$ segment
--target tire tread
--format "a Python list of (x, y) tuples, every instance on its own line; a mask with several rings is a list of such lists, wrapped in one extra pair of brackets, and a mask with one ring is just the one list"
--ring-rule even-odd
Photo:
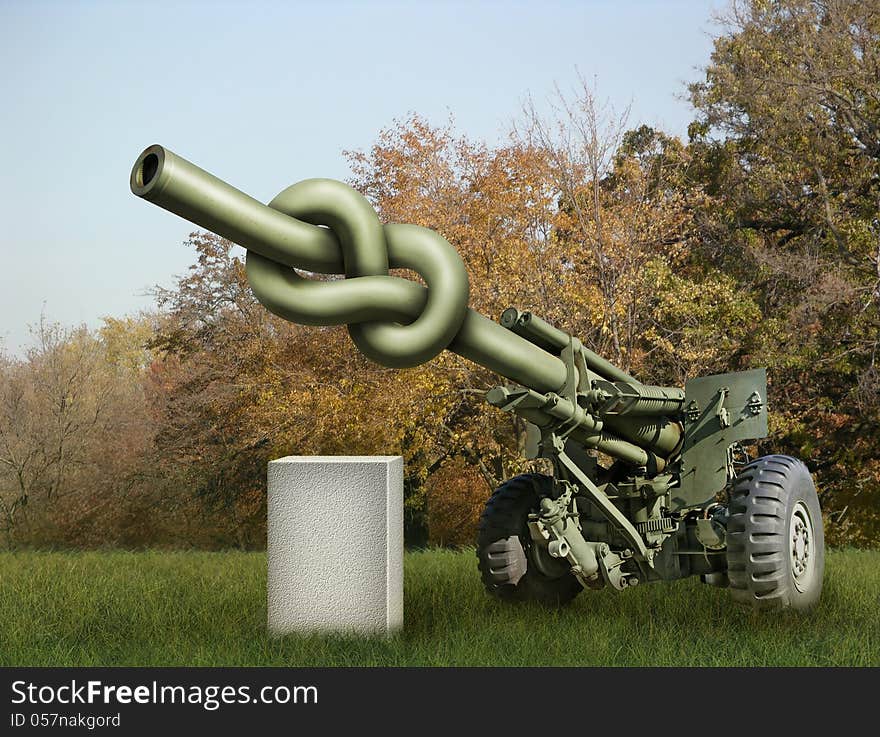
[(537, 504), (539, 498), (553, 482), (551, 477), (536, 473), (516, 476), (502, 483), (487, 500), (479, 521), (477, 547), (478, 566), (483, 584), (490, 595), (505, 601), (515, 601), (534, 600), (548, 606), (559, 606), (567, 604), (583, 589), (572, 573), (556, 579), (545, 576), (532, 568), (526, 555), (526, 572), (518, 581), (511, 581), (506, 571), (497, 568), (493, 570), (489, 558), (489, 549), (493, 543), (514, 536), (521, 537), (525, 534), (528, 514)]
[(815, 515), (813, 524), (818, 583), (806, 592), (799, 592), (791, 579), (789, 568), (788, 532), (789, 516), (796, 499), (803, 499), (813, 515), (819, 510), (815, 488), (803, 463), (789, 456), (769, 455), (755, 460), (745, 466), (734, 481), (730, 491), (727, 548), (728, 576), (733, 600), (759, 608), (809, 608), (818, 601), (824, 564), (824, 548), (821, 515)]

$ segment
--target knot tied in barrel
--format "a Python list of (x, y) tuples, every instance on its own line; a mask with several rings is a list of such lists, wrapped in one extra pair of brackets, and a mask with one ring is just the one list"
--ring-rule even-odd
[[(418, 225), (382, 224), (368, 201), (354, 189), (336, 180), (309, 179), (287, 188), (266, 205), (160, 145), (150, 146), (139, 155), (130, 174), (131, 192), (247, 249), (247, 275), (256, 298), (272, 312), (295, 323), (321, 326), (346, 324), (358, 350), (375, 362), (394, 368), (412, 367), (427, 362), (446, 348), (515, 382), (546, 392), (560, 390), (567, 381), (567, 368), (559, 358), (468, 307), (469, 283), (464, 263), (454, 248), (438, 233)], [(421, 275), (426, 285), (388, 274), (390, 269), (407, 269)], [(308, 278), (297, 271), (346, 277), (324, 279)]]
[[(135, 162), (130, 181), (132, 192), (225, 236), (247, 249), (247, 276), (255, 296), (268, 309), (287, 320), (308, 325), (347, 325), (354, 343), (363, 354), (382, 365), (397, 368), (411, 367), (427, 362), (449, 346), (461, 328), (468, 309), (469, 283), (466, 268), (457, 251), (439, 234), (427, 228), (405, 224), (382, 224), (367, 199), (349, 185), (331, 179), (308, 179), (285, 189), (266, 206), (158, 145), (147, 148)], [(409, 269), (421, 275), (427, 287), (389, 274), (389, 269)], [(315, 279), (302, 276), (297, 269), (313, 273), (343, 275), (344, 279)]]

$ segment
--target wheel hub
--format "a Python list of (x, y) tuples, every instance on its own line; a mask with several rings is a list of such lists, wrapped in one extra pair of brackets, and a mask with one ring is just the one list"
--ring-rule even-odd
[(795, 506), (792, 512), (790, 524), (790, 550), (792, 578), (797, 589), (801, 592), (805, 591), (811, 579), (815, 562), (813, 554), (813, 530), (811, 518), (805, 504), (800, 500)]
[(563, 559), (552, 557), (546, 548), (534, 543), (533, 541), (529, 541), (524, 547), (529, 560), (544, 576), (553, 579), (559, 578), (569, 573), (571, 569), (567, 561)]

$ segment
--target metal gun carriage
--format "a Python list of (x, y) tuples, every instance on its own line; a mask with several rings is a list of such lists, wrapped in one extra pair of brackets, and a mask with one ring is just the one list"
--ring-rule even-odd
[[(765, 369), (693, 378), (682, 388), (645, 385), (533, 313), (510, 307), (497, 323), (468, 308), (468, 273), (454, 248), (435, 232), (413, 225), (381, 224), (367, 200), (347, 185), (327, 179), (306, 180), (283, 191), (266, 206), (157, 144), (148, 148), (137, 158), (129, 180), (133, 193), (247, 248), (247, 275), (256, 297), (270, 310), (288, 320), (311, 325), (346, 324), (357, 347), (372, 360), (396, 368), (419, 365), (447, 348), (501, 375), (509, 382), (486, 393), (489, 404), (523, 418), (528, 430), (527, 457), (549, 459), (554, 475), (526, 474), (508, 480), (489, 497), (481, 518), (477, 549), (479, 570), (488, 592), (504, 600), (535, 599), (547, 604), (565, 604), (584, 588), (624, 589), (644, 583), (698, 575), (705, 583), (729, 587), (735, 600), (759, 607), (807, 609), (820, 599), (824, 566), (823, 527), (816, 489), (804, 463), (783, 454), (747, 459), (741, 443), (767, 437), (767, 390)], [(426, 286), (388, 274), (391, 268), (413, 269), (424, 278)], [(345, 275), (345, 280), (312, 280), (294, 270)]]

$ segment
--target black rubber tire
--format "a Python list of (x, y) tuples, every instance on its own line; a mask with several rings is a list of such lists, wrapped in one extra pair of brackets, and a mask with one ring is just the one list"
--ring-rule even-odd
[[(824, 571), (824, 538), (820, 506), (814, 483), (806, 466), (797, 459), (782, 455), (772, 455), (759, 458), (745, 466), (734, 481), (730, 496), (727, 530), (727, 556), (730, 591), (735, 601), (763, 609), (783, 609), (807, 610), (816, 605), (820, 598)], [(803, 534), (805, 515), (809, 524), (809, 534)]]
[(539, 474), (524, 474), (509, 479), (496, 489), (487, 502), (480, 519), (477, 547), (478, 568), (487, 591), (493, 596), (505, 601), (536, 601), (547, 606), (562, 606), (570, 602), (583, 588), (574, 575), (563, 567), (558, 577), (550, 577), (537, 570), (529, 555), (531, 539), (527, 525), (529, 513), (537, 508), (539, 498), (549, 494), (553, 483), (552, 477)]

